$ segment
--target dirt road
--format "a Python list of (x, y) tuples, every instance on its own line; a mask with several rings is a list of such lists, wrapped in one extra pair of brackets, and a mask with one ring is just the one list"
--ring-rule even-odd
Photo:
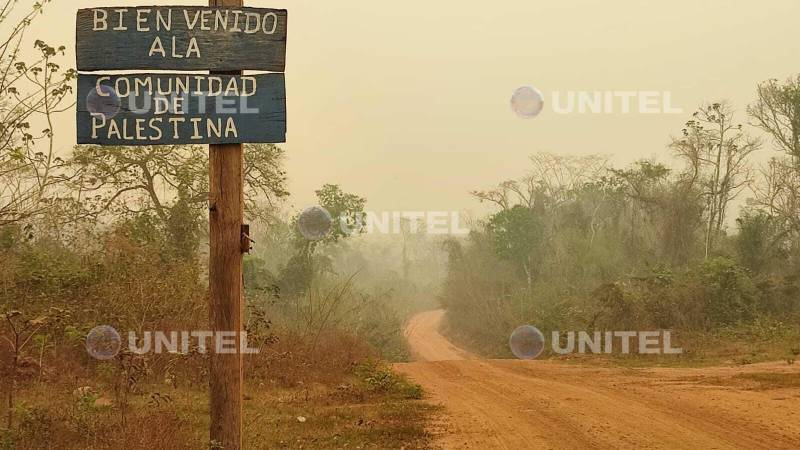
[(646, 369), (607, 368), (550, 361), (480, 360), (449, 343), (438, 331), (444, 312), (440, 310), (418, 314), (407, 324), (406, 335), (418, 362), (399, 364), (395, 368), (424, 386), (432, 401), (444, 406), (445, 418), (435, 431), (440, 446), (446, 449), (618, 449), (800, 449), (800, 365), (789, 366), (786, 362), (732, 367), (685, 369), (650, 368)]

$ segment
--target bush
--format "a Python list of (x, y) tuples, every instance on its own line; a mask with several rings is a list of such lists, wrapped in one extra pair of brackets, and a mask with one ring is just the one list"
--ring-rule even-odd
[(423, 391), (421, 386), (408, 380), (407, 378), (394, 372), (385, 364), (375, 360), (369, 360), (358, 365), (355, 371), (356, 376), (361, 384), (367, 391), (375, 393), (396, 395), (404, 399), (421, 399), (423, 395)]
[(704, 296), (704, 303), (706, 307), (706, 317), (715, 326), (729, 325), (751, 321), (755, 318), (759, 301), (759, 295), (749, 275), (747, 269), (726, 258), (715, 258), (704, 263), (700, 268), (698, 273)]

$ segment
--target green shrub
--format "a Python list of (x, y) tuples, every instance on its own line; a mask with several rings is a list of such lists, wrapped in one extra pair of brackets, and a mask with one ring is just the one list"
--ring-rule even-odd
[(395, 395), (405, 399), (421, 399), (423, 395), (423, 391), (421, 386), (408, 380), (407, 378), (392, 371), (390, 367), (384, 363), (371, 359), (358, 365), (355, 369), (355, 374), (360, 383), (367, 391), (375, 393)]
[(714, 325), (729, 325), (753, 320), (756, 316), (759, 295), (749, 275), (747, 269), (726, 258), (714, 258), (704, 263), (699, 270), (699, 280), (702, 284), (705, 305), (708, 320)]

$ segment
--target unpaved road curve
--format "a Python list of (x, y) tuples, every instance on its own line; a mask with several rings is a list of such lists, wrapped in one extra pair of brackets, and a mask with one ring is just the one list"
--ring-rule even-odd
[(800, 377), (800, 366), (775, 363), (700, 369), (675, 369), (659, 368), (637, 369), (597, 367), (550, 361), (479, 360), (448, 342), (438, 331), (444, 310), (420, 313), (408, 322), (406, 336), (418, 361), (396, 365), (396, 369), (424, 386), (433, 402), (443, 405), (445, 417), (434, 431), (440, 446), (446, 449), (707, 449), (800, 449), (800, 388), (756, 389), (742, 377), (748, 374), (777, 373), (784, 377)]

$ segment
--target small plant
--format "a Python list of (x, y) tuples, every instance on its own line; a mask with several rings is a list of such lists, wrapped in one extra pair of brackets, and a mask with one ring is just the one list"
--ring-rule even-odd
[(258, 348), (262, 348), (268, 345), (273, 344), (277, 341), (277, 337), (272, 331), (272, 322), (267, 316), (266, 310), (254, 304), (247, 304), (247, 310), (248, 314), (245, 328), (247, 332), (248, 342)]
[(76, 398), (75, 404), (77, 409), (81, 411), (87, 411), (93, 408), (96, 401), (100, 398), (99, 394), (91, 390), (87, 390), (81, 393), (81, 395)]
[(114, 402), (118, 407), (120, 414), (120, 418), (123, 429), (126, 429), (130, 402), (130, 396), (137, 391), (141, 382), (148, 372), (148, 362), (145, 357), (139, 356), (123, 350), (115, 358), (115, 367), (113, 371), (113, 382)]
[(399, 386), (399, 390), (402, 395), (404, 399), (415, 400), (419, 400), (423, 398), (424, 392), (422, 386), (416, 383), (411, 382), (403, 378)]
[(8, 368), (10, 383), (6, 399), (7, 412), (6, 423), (6, 428), (11, 430), (13, 423), (14, 396), (17, 386), (25, 374), (25, 366), (33, 365), (23, 355), (24, 350), (34, 337), (48, 322), (47, 316), (42, 316), (35, 318), (26, 318), (22, 312), (15, 310), (0, 314), (0, 319), (7, 324), (8, 335), (0, 335), (11, 348), (11, 360)]
[(421, 386), (394, 372), (385, 364), (377, 361), (370, 360), (357, 366), (354, 372), (360, 381), (365, 387), (367, 391), (385, 394), (394, 394), (399, 396), (404, 399), (421, 399), (423, 395), (423, 391)]
[(84, 435), (90, 435), (92, 428), (94, 405), (100, 395), (91, 389), (79, 389), (72, 405), (69, 411), (69, 421), (73, 429), (78, 433)]

